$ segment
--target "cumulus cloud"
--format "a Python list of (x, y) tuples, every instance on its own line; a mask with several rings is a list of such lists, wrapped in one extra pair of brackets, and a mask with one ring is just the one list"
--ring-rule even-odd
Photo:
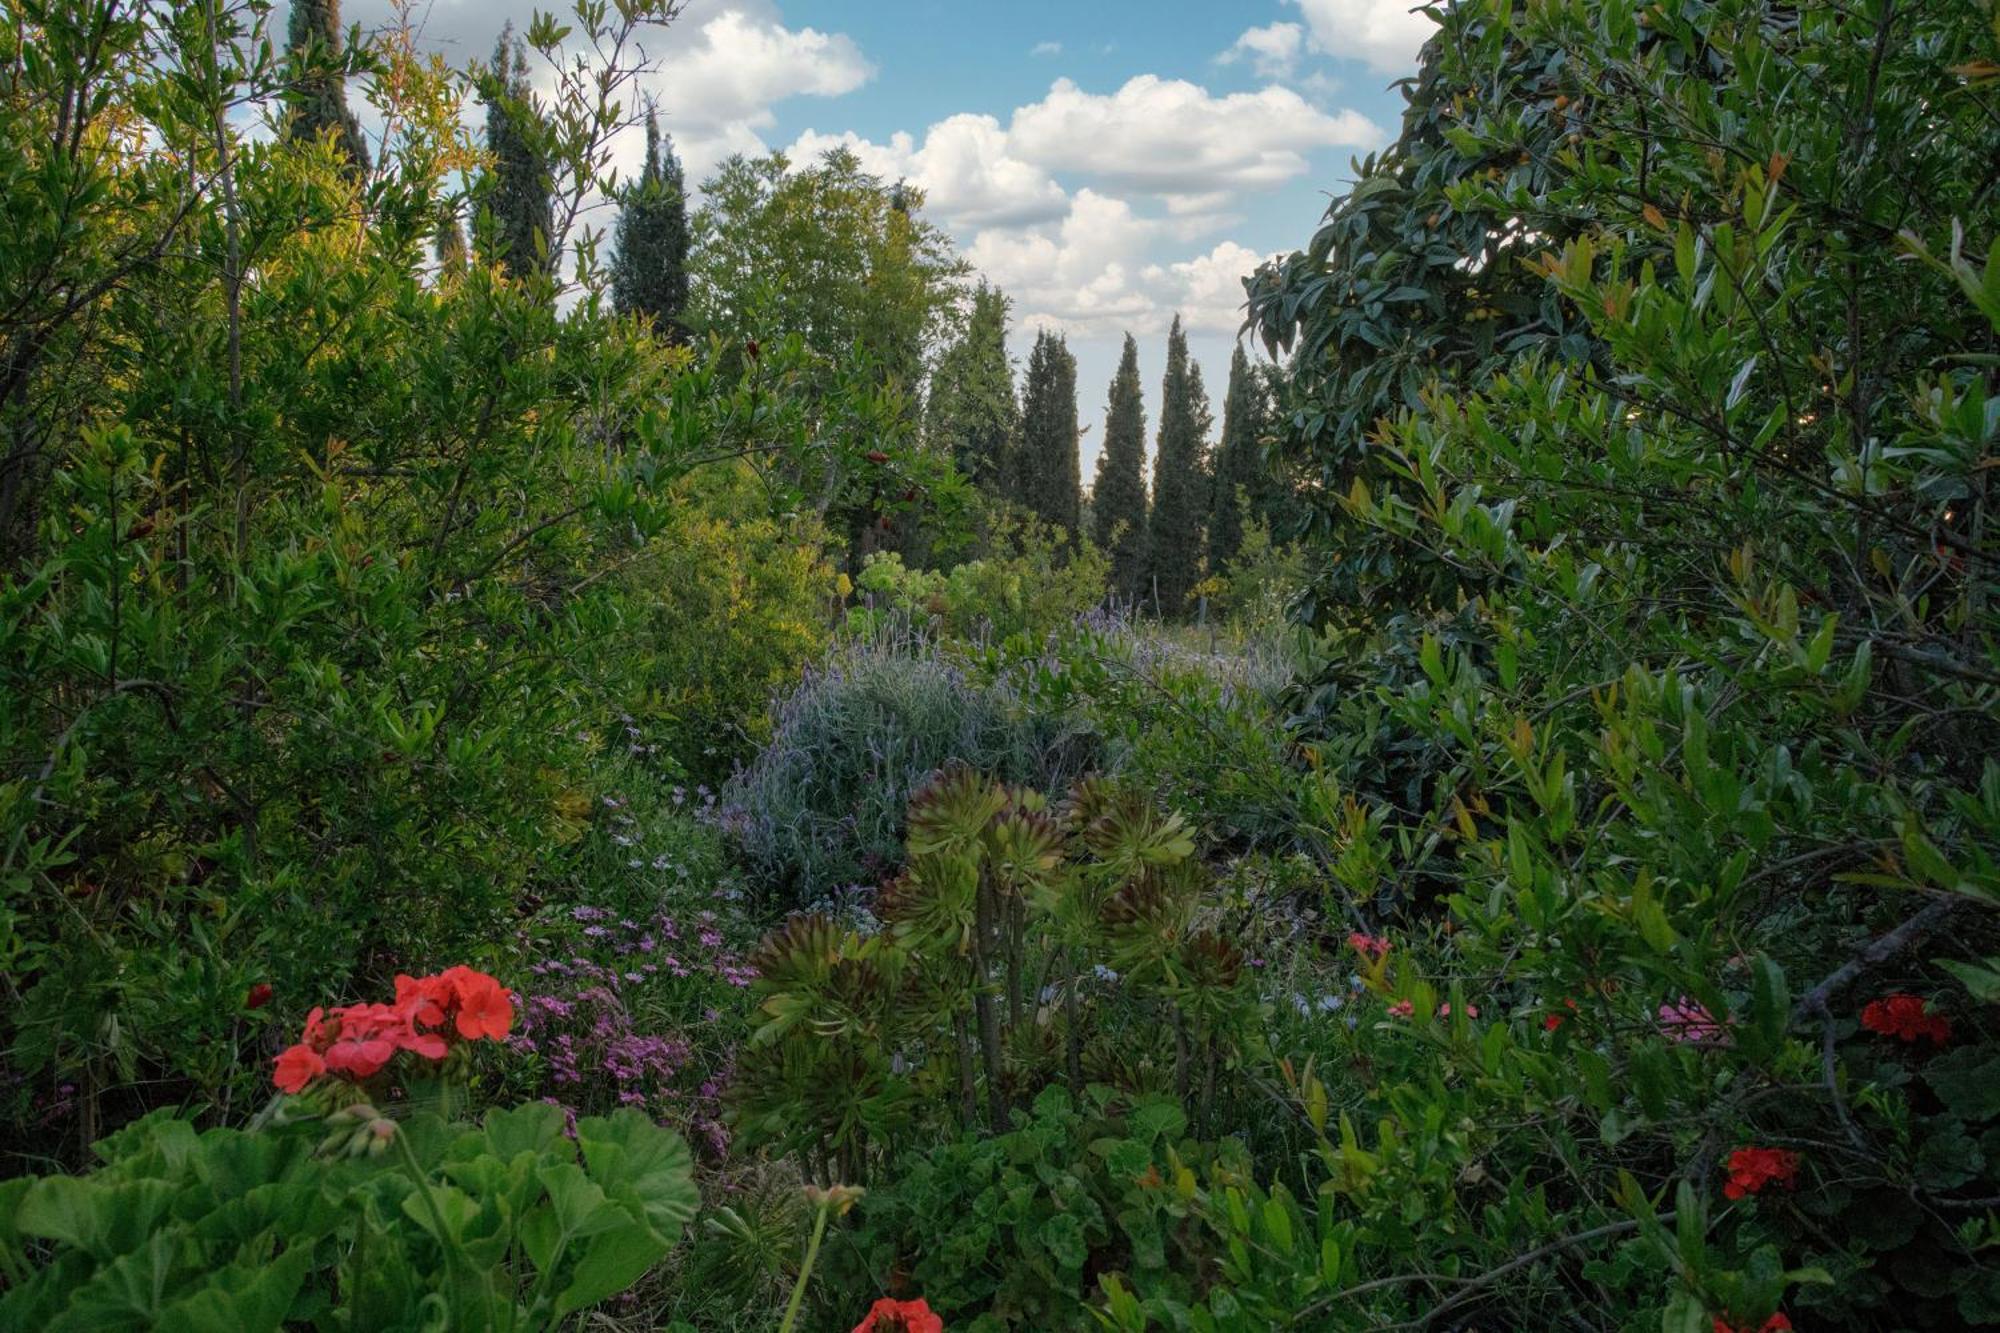
[(1411, 0), (1291, 0), (1300, 10), (1308, 28), (1313, 49), (1335, 57), (1361, 60), (1380, 72), (1399, 75), (1411, 71), (1420, 48), (1437, 26), (1421, 12), (1412, 12)]
[(1289, 89), (1277, 86), (1215, 98), (1199, 85), (1149, 74), (1135, 77), (1113, 94), (1090, 94), (1068, 79), (1058, 79), (1043, 100), (1015, 110), (1008, 137), (1017, 157), (1049, 170), (1084, 173), (1112, 185), (1167, 195), (1202, 194), (1218, 190), (1268, 188), (1297, 177), (1309, 168), (1308, 151), (1338, 146), (1373, 146), (1383, 139), (1381, 130), (1355, 111), (1323, 112)]
[(1038, 57), (1048, 57), (1058, 55), (1063, 52), (1063, 44), (1059, 41), (1050, 40), (1037, 43), (1031, 50), (1031, 54)]
[(1287, 79), (1295, 73), (1306, 43), (1304, 29), (1299, 23), (1277, 22), (1261, 27), (1252, 27), (1241, 34), (1233, 45), (1216, 58), (1221, 63), (1229, 65), (1248, 60), (1258, 77), (1266, 79)]
[(658, 100), (665, 128), (672, 134), (692, 178), (699, 181), (731, 153), (762, 153), (767, 147), (760, 133), (774, 124), (773, 105), (795, 96), (838, 97), (862, 87), (876, 72), (847, 35), (786, 26), (774, 13), (756, 8), (734, 6), (683, 18), (657, 72), (647, 80), (647, 88)]
[(1011, 154), (1007, 133), (993, 116), (960, 112), (930, 126), (920, 147), (909, 133), (896, 133), (887, 144), (872, 142), (850, 132), (831, 136), (807, 130), (787, 152), (796, 160), (808, 160), (835, 146), (849, 147), (869, 170), (890, 179), (904, 178), (924, 189), (927, 209), (956, 229), (1023, 225), (1057, 219), (1070, 205), (1066, 193), (1045, 171)]
[(1140, 276), (1158, 293), (1162, 302), (1180, 312), (1190, 329), (1234, 335), (1242, 324), (1245, 295), (1242, 280), (1267, 257), (1231, 240), (1224, 240), (1207, 253), (1182, 262), (1149, 266)]

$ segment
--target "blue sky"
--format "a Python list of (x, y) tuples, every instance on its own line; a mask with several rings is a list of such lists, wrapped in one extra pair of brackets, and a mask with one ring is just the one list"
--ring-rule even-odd
[[(1219, 409), (1241, 297), (1240, 278), (1265, 255), (1302, 246), (1355, 157), (1381, 145), (1396, 127), (1402, 99), (1388, 85), (1410, 70), (1429, 23), (1400, 0), (1018, 0), (1005, 4), (929, 0), (691, 0), (678, 24), (651, 44), (661, 68), (647, 80), (694, 181), (731, 153), (783, 150), (804, 157), (844, 143), (883, 176), (907, 178), (927, 190), (929, 214), (948, 229), (976, 268), (1013, 298), (1019, 357), (1042, 325), (1064, 330), (1078, 359), (1087, 481), (1094, 463), (1105, 394), (1125, 331), (1138, 336), (1153, 425), (1168, 321), (1181, 312)], [(427, 39), (458, 59), (485, 55), (504, 20), (526, 21), (530, 0), (414, 0)], [(348, 0), (346, 17), (367, 26), (386, 20), (390, 0)]]

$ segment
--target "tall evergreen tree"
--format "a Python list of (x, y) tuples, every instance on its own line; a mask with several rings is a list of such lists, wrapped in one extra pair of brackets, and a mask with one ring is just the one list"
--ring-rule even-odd
[(614, 302), (620, 313), (649, 315), (656, 332), (671, 341), (685, 341), (686, 331), (682, 321), (689, 294), (688, 256), (691, 238), (683, 169), (670, 140), (661, 135), (656, 110), (648, 109), (646, 160), (640, 176), (621, 201), (610, 275)]
[(1145, 569), (1147, 545), (1147, 503), (1144, 476), (1145, 420), (1136, 341), (1127, 334), (1120, 363), (1110, 385), (1104, 446), (1099, 458), (1092, 493), (1094, 540), (1111, 555), (1111, 582), (1113, 593), (1128, 599), (1137, 599)]
[(290, 72), (284, 135), (289, 140), (310, 142), (331, 131), (357, 175), (369, 171), (369, 153), (356, 118), (346, 101), (344, 76), (336, 71), (344, 53), (345, 39), (341, 24), (339, 0), (292, 0), (288, 22)]
[(1185, 610), (1188, 594), (1201, 577), (1204, 566), (1203, 531), (1208, 495), (1205, 477), (1206, 436), (1212, 421), (1198, 366), (1191, 363), (1181, 319), (1176, 315), (1170, 330), (1153, 477), (1153, 504), (1149, 524), (1149, 592), (1155, 592), (1161, 614), (1176, 615)]
[(1234, 559), (1241, 546), (1246, 516), (1269, 522), (1258, 501), (1267, 489), (1262, 483), (1261, 439), (1270, 426), (1271, 413), (1268, 380), (1262, 372), (1252, 367), (1244, 347), (1239, 342), (1233, 353), (1225, 398), (1221, 438), (1216, 451), (1208, 536), (1208, 572), (1219, 573)]
[(1000, 290), (981, 283), (974, 293), (972, 311), (962, 336), (944, 353), (933, 376), (925, 424), (927, 440), (935, 451), (951, 456), (960, 473), (997, 498), (1019, 499), (1017, 453), (1020, 430), (1020, 414), (1005, 343), (1009, 301)]
[(1080, 535), (1080, 461), (1075, 359), (1061, 336), (1045, 329), (1038, 334), (1029, 359), (1023, 396), (1018, 500), (1047, 522), (1060, 526), (1073, 537)]
[(468, 246), (455, 204), (447, 202), (439, 207), (437, 230), (434, 239), (434, 249), (440, 278), (453, 279), (463, 276), (469, 265)]
[(480, 79), (480, 94), (486, 109), (486, 139), (494, 165), (482, 199), (476, 232), (483, 257), (498, 262), (516, 278), (553, 270), (555, 262), (552, 182), (544, 131), (528, 77), (525, 50), (508, 23), (498, 41), (491, 68)]

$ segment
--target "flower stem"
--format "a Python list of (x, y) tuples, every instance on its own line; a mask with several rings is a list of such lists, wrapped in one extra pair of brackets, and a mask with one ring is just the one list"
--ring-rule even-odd
[[(394, 1138), (400, 1158), (425, 1202), (452, 1275), (469, 1289), (470, 1285), (464, 1281), (467, 1271), (464, 1256), (455, 1238), (448, 1229), (439, 1203), (426, 1173), (416, 1159), (404, 1133), (399, 1128)], [(487, 1327), (496, 1327), (491, 1321), (492, 1290), (489, 1283), (485, 1295), (485, 1313), (489, 1320)]]
[(819, 1207), (800, 1271), (792, 1292), (778, 1333), (792, 1333), (825, 1231), (831, 1206), (831, 1202), (822, 1202)]

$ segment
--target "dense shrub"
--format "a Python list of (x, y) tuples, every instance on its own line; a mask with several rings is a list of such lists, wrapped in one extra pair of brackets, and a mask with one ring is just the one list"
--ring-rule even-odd
[(908, 568), (894, 551), (872, 556), (854, 584), (859, 604), (848, 613), (849, 632), (863, 637), (911, 624), (931, 635), (1030, 652), (1084, 614), (1102, 605), (1107, 597), (1108, 559), (1087, 540), (1072, 544), (1060, 530), (1031, 520), (1001, 520), (986, 540), (993, 553), (937, 571)]
[(1005, 1132), (1012, 1113), (1058, 1080), (1080, 1097), (1087, 1082), (1172, 1092), (1199, 1123), (1212, 1123), (1232, 1073), (1258, 1053), (1254, 975), (1183, 821), (1132, 789), (1095, 779), (1081, 783), (1059, 807), (1032, 790), (1004, 786), (956, 766), (934, 777), (909, 804), (908, 866), (876, 900), (882, 929), (867, 935), (815, 914), (793, 917), (751, 955), (762, 1022), (741, 1058), (733, 1108), (750, 1141), (781, 1145), (850, 1183), (865, 1180), (892, 1149), (958, 1128)]
[(1270, 269), (1251, 294), (1258, 325), (1299, 349), (1285, 446), (1320, 483), (1309, 613), (1326, 646), (1293, 702), (1345, 806), (1327, 865), (1370, 953), (1360, 997), (1309, 985), (1286, 1072), (1310, 1167), (1206, 1179), (1196, 1206), (1231, 1256), (1199, 1300), (1106, 1282), (1115, 1327), (1562, 1327), (1584, 1299), (1607, 1326), (1700, 1330), (1988, 1326), (2000, 1318), (1991, 1230), (1995, 1064), (1993, 847), (2000, 825), (1992, 543), (1983, 475), (1999, 440), (1990, 369), (2000, 341), (2000, 253), (1983, 268), (1958, 246), (1961, 228), (1984, 250), (2000, 221), (1988, 172), (1994, 35), (1985, 6), (1527, 5), (1469, 0), (1448, 9), (1411, 92), (1403, 136), (1334, 207), (1310, 249)]
[(619, 637), (633, 694), (625, 703), (660, 747), (651, 753), (658, 765), (670, 759), (691, 782), (720, 782), (768, 736), (768, 700), (826, 647), (837, 576), (822, 552), (821, 536), (811, 523), (773, 518), (764, 512), (765, 496), (747, 469), (709, 469), (682, 487), (681, 508), (652, 544), (649, 557), (624, 574), (630, 620)]
[[(1213, 1254), (1213, 1241), (1191, 1222), (1190, 1200), (1174, 1184), (1179, 1172), (1203, 1168), (1217, 1153), (1186, 1137), (1187, 1116), (1170, 1097), (1127, 1097), (1094, 1085), (1077, 1100), (1061, 1087), (1046, 1089), (1004, 1135), (963, 1138), (905, 1158), (894, 1178), (870, 1189), (859, 1205), (848, 1241), (832, 1257), (822, 1302), (852, 1308), (876, 1272), (894, 1274), (898, 1290), (921, 1292), (952, 1329), (975, 1333), (1012, 1329), (1058, 1332), (1098, 1328), (1089, 1308), (1097, 1274), (1111, 1270), (1191, 1289)], [(1240, 1171), (1249, 1165), (1240, 1144), (1226, 1143), (1219, 1156)]]
[[(393, 132), (366, 180), (328, 143), (258, 137), (244, 108), (281, 97), (286, 73), (259, 38), (265, 5), (93, 0), (0, 14), (0, 168), (18, 235), (0, 257), (0, 440), (0, 952), (6, 972), (0, 1112), (8, 1150), (80, 1157), (106, 1129), (165, 1101), (241, 1114), (268, 1023), (325, 986), (504, 951), (535, 903), (573, 889), (592, 809), (640, 744), (649, 762), (722, 772), (756, 728), (765, 693), (817, 645), (827, 586), (815, 524), (789, 522), (801, 478), (895, 468), (907, 456), (900, 401), (864, 363), (775, 337), (753, 358), (666, 346), (609, 312), (590, 246), (515, 279), (488, 264), (433, 272), (429, 246), (439, 213), (464, 211), (459, 181), (482, 176), (459, 105), (469, 85), (392, 30), (346, 56)], [(569, 32), (611, 62), (608, 86), (565, 73), (536, 112), (561, 190), (550, 254), (604, 170), (644, 29), (676, 7), (644, 2), (535, 28), (544, 61)]]
[(775, 706), (771, 741), (725, 788), (721, 816), (751, 866), (782, 902), (803, 905), (850, 886), (876, 884), (900, 865), (904, 810), (912, 793), (936, 770), (955, 761), (1014, 782), (1060, 789), (1091, 766), (1091, 739), (1061, 714), (1030, 712), (1007, 682), (986, 680), (913, 635), (845, 644)]

